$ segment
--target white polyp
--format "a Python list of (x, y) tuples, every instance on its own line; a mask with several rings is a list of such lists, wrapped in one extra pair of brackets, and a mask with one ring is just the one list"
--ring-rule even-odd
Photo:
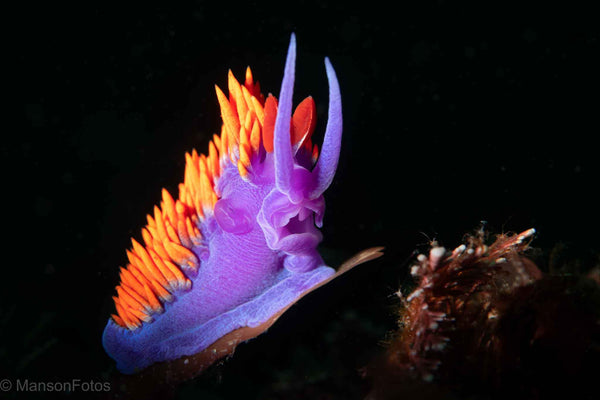
[(423, 291), (422, 289), (418, 289), (411, 293), (407, 299), (408, 302), (412, 301), (415, 297), (419, 296)]
[(432, 248), (430, 252), (430, 258), (437, 259), (441, 258), (445, 253), (446, 251), (444, 247), (434, 247), (436, 248)]
[(464, 252), (466, 248), (466, 246), (467, 245), (463, 244), (454, 249), (453, 254), (454, 255), (460, 254)]
[(476, 249), (476, 255), (479, 256), (484, 255), (487, 250), (487, 246), (485, 245), (481, 245), (483, 246), (478, 246)]
[(531, 228), (526, 231), (520, 234), (517, 239), (516, 244), (521, 244), (523, 241), (525, 239), (532, 236), (536, 232), (535, 228)]
[(431, 265), (431, 269), (434, 270), (436, 269), (439, 263), (439, 262), (444, 255), (446, 251), (445, 248), (441, 247), (435, 247), (430, 250), (430, 255), (429, 257)]
[(439, 312), (434, 312), (436, 313), (431, 313), (432, 317), (434, 317), (437, 321), (441, 321), (445, 319), (446, 315), (445, 313)]
[(520, 236), (524, 237), (524, 238), (532, 236), (536, 232), (535, 228), (531, 228), (521, 234)]

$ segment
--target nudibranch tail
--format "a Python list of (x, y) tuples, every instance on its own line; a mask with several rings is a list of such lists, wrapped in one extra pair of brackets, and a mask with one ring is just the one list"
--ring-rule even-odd
[(316, 123), (316, 106), (311, 96), (301, 102), (292, 114), (296, 42), (292, 33), (286, 61), (279, 100), (271, 95), (265, 99), (249, 68), (241, 85), (229, 70), (227, 95), (217, 86), (215, 90), (222, 117), (221, 132), (208, 143), (208, 156), (194, 151), (186, 155), (185, 174), (176, 200), (163, 188), (161, 207), (155, 207), (142, 234), (144, 245), (132, 238), (132, 249), (127, 252), (129, 263), (121, 272), (114, 299), (116, 311), (106, 326), (103, 337), (104, 347), (122, 372), (132, 373), (159, 361), (165, 361), (200, 353), (229, 333), (247, 327), (268, 326), (282, 312), (306, 293), (335, 276), (335, 270), (325, 265), (316, 249), (323, 237), (317, 227), (322, 225), (325, 206), (323, 194), (333, 179), (339, 158), (342, 128), (341, 97), (337, 78), (329, 60), (324, 59), (329, 85), (329, 106), (328, 119), (321, 155), (311, 139)]

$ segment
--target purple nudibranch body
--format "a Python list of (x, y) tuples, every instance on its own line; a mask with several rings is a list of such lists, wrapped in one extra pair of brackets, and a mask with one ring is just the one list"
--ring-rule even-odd
[(122, 373), (130, 374), (156, 363), (199, 353), (223, 336), (239, 328), (258, 326), (297, 300), (302, 294), (333, 276), (336, 271), (325, 265), (316, 248), (323, 238), (318, 228), (322, 226), (325, 207), (323, 193), (332, 182), (337, 166), (341, 146), (342, 126), (341, 97), (335, 71), (326, 57), (325, 64), (329, 87), (329, 111), (321, 154), (310, 143), (315, 114), (314, 103), (292, 117), (292, 103), (296, 50), (295, 37), (292, 33), (278, 103), (273, 97), (264, 102), (251, 75), (242, 86), (230, 75), (229, 100), (217, 89), (224, 123), (221, 137), (210, 143), (209, 156), (189, 156), (185, 182), (180, 187), (180, 198), (175, 202), (167, 193), (161, 210), (156, 211), (143, 232), (145, 247), (134, 241), (134, 249), (128, 253), (130, 264), (122, 273), (115, 300), (117, 312), (107, 323), (102, 338), (104, 347)]

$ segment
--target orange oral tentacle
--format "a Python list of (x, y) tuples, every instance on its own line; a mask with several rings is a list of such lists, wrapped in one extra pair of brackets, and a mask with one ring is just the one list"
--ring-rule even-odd
[(273, 152), (273, 139), (276, 116), (277, 116), (277, 99), (270, 95), (267, 99), (265, 103), (264, 112), (263, 135), (263, 145), (268, 153)]
[(299, 142), (302, 144), (306, 139), (311, 137), (316, 125), (316, 106), (313, 98), (309, 96), (300, 103), (296, 108), (293, 114), (292, 121), (292, 146)]

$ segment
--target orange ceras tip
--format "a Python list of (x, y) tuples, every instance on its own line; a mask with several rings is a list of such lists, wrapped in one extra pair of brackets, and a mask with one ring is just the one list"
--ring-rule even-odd
[(235, 140), (240, 127), (240, 123), (238, 119), (237, 113), (234, 109), (225, 95), (217, 85), (215, 85), (215, 88), (221, 110), (221, 115), (223, 120), (223, 124), (227, 132), (228, 138), (230, 140)]

